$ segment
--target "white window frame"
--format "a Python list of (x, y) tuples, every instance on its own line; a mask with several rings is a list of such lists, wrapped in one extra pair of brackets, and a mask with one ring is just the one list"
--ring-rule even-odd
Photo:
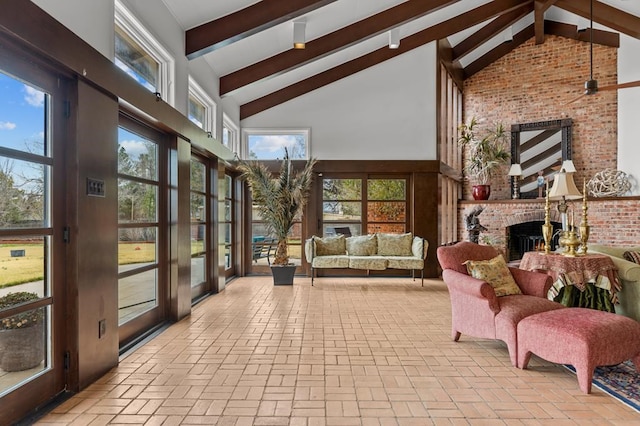
[(172, 106), (174, 106), (173, 82), (175, 78), (175, 60), (168, 50), (161, 45), (157, 40), (131, 12), (120, 0), (115, 0), (114, 5), (114, 18), (115, 24), (128, 34), (135, 41), (152, 57), (159, 63), (159, 75), (157, 91), (159, 92), (163, 100)]
[[(305, 141), (305, 150), (303, 159), (309, 159), (311, 151), (311, 132), (310, 128), (248, 128), (242, 130), (242, 137), (243, 141), (242, 146), (242, 159), (248, 159), (249, 155), (249, 144), (248, 140), (250, 135), (300, 135), (304, 137)], [(269, 159), (277, 159), (276, 157)]]
[[(189, 75), (188, 83), (189, 81), (189, 97), (193, 97), (205, 107), (205, 114), (203, 126), (203, 130), (210, 132), (215, 138), (217, 134), (216, 119), (217, 105), (201, 86)], [(187, 117), (189, 116), (188, 105), (187, 106)]]
[[(223, 126), (231, 130), (231, 135), (228, 148), (231, 151), (238, 154), (240, 157), (243, 154), (240, 152), (239, 139), (239, 133), (240, 135), (239, 127), (223, 112)], [(221, 136), (221, 143), (222, 141), (222, 134)]]

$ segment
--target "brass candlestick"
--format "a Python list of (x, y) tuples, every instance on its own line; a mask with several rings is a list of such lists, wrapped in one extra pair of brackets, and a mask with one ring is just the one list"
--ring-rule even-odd
[(586, 179), (583, 183), (583, 191), (582, 220), (580, 226), (580, 232), (581, 252), (586, 255), (588, 250), (587, 243), (589, 238), (590, 228), (588, 224), (587, 209), (588, 211), (587, 200)]
[(546, 183), (545, 209), (545, 220), (542, 226), (542, 231), (544, 242), (544, 254), (550, 254), (550, 249), (551, 241), (553, 230), (552, 226), (550, 222), (550, 208), (548, 188), (548, 180)]

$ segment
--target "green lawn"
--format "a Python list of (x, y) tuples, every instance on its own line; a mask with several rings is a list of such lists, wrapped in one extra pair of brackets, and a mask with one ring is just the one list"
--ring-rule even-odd
[[(44, 279), (44, 255), (43, 244), (30, 244), (0, 244), (0, 288), (7, 287), (25, 283)], [(11, 250), (25, 250), (25, 256), (21, 257), (11, 257)]]

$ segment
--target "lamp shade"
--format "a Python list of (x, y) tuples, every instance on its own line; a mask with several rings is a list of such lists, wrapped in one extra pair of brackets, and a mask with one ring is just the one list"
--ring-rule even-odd
[(561, 169), (568, 173), (572, 173), (576, 172), (576, 169), (574, 164), (572, 160), (564, 160), (562, 164)]
[(522, 169), (520, 164), (512, 164), (509, 170), (508, 175), (511, 176), (522, 176)]
[(562, 172), (557, 173), (554, 180), (553, 185), (549, 192), (549, 197), (551, 200), (564, 198), (569, 200), (582, 198), (582, 194), (580, 192), (577, 188), (573, 179), (573, 173), (567, 173), (560, 171)]

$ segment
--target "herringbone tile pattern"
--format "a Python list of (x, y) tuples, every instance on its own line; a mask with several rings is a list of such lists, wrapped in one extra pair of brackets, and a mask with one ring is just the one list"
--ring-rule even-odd
[(402, 278), (320, 278), (312, 288), (308, 278), (297, 278), (294, 287), (273, 286), (270, 277), (250, 277), (234, 280), (227, 289), (196, 306), (193, 313), (123, 359), (118, 367), (38, 421), (41, 425), (174, 425), (178, 424), (340, 426), (473, 424), (478, 425), (568, 425), (639, 424), (640, 414), (594, 387), (592, 395), (581, 394), (575, 376), (567, 370), (534, 357), (527, 371), (512, 368), (504, 343), (463, 336), (459, 343), (450, 338), (450, 307), (446, 288), (441, 280), (427, 280), (422, 288), (418, 281)]

